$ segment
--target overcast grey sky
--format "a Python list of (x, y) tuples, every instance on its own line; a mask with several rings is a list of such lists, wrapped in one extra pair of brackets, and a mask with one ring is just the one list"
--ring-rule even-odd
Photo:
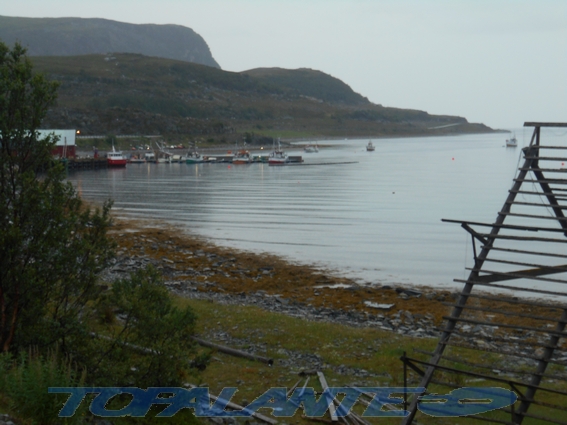
[(567, 121), (567, 0), (158, 0), (48, 0), (0, 0), (0, 15), (30, 17), (97, 17), (132, 23), (178, 24), (192, 28), (206, 40), (214, 57), (224, 70), (239, 71), (260, 67), (307, 68), (318, 69), (340, 79), (373, 102), (387, 106), (425, 110), (430, 113), (463, 116), (471, 122), (481, 122), (495, 128), (518, 128), (526, 121)]

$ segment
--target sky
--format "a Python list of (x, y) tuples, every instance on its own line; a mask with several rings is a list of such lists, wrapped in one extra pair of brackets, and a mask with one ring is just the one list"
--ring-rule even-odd
[(521, 128), (525, 121), (567, 122), (567, 0), (158, 0), (48, 0), (0, 0), (0, 15), (27, 17), (65, 17), (102, 18), (131, 23), (177, 24), (192, 28), (205, 39), (214, 58), (224, 70), (237, 72), (260, 67), (307, 68), (319, 70), (338, 78), (374, 103), (392, 107), (423, 110), (432, 114), (455, 115), (499, 129)]

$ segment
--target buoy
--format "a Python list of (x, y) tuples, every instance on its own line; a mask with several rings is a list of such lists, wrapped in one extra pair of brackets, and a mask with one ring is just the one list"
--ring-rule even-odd
[(452, 160), (454, 161), (455, 158), (453, 156)]

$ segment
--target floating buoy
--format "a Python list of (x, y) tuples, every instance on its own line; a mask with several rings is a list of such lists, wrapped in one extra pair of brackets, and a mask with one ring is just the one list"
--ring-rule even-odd
[(454, 161), (455, 158), (453, 156), (452, 160)]

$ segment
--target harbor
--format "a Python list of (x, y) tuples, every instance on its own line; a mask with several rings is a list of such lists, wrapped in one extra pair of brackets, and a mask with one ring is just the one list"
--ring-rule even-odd
[[(158, 220), (178, 226), (191, 234), (204, 237), (217, 244), (254, 252), (268, 252), (298, 262), (314, 263), (343, 275), (369, 283), (456, 286), (452, 279), (463, 277), (465, 267), (472, 265), (466, 252), (469, 240), (450, 225), (441, 222), (442, 218), (464, 218), (477, 221), (491, 220), (497, 212), (514, 176), (520, 150), (507, 148), (501, 133), (437, 138), (380, 139), (373, 141), (377, 151), (366, 151), (367, 140), (329, 141), (315, 154), (303, 154), (301, 146), (289, 149), (289, 155), (302, 155), (305, 162), (286, 166), (270, 166), (266, 163), (242, 165), (202, 163), (192, 164), (128, 164), (125, 168), (70, 173), (68, 179), (81, 189), (82, 196), (88, 200), (114, 199), (114, 211), (121, 217)], [(519, 145), (523, 146), (525, 138), (521, 130), (516, 133)], [(483, 173), (478, 173), (478, 163), (484, 163)], [(432, 167), (438, 171), (434, 174), (428, 172)]]

